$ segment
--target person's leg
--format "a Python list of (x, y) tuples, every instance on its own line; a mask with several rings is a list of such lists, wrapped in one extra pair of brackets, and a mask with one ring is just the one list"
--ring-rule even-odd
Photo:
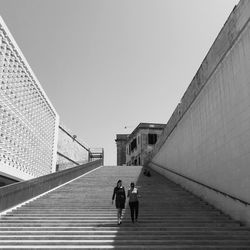
[(120, 210), (119, 212), (120, 209), (118, 207), (117, 212), (117, 224), (121, 223), (120, 222), (120, 219), (119, 221), (120, 217)]
[(122, 213), (122, 209), (120, 209), (120, 223), (121, 221)]
[(139, 206), (139, 202), (137, 202), (139, 201), (135, 202), (135, 220), (137, 221), (138, 220)]
[(121, 224), (121, 223), (122, 209), (120, 208), (119, 208), (118, 212), (119, 210), (118, 215), (118, 223)]
[(129, 204), (131, 215), (131, 219), (133, 223), (134, 221), (134, 215), (133, 206), (132, 202), (129, 202)]
[(134, 222), (135, 208), (135, 206), (134, 202), (129, 203), (131, 204), (131, 219), (134, 224)]

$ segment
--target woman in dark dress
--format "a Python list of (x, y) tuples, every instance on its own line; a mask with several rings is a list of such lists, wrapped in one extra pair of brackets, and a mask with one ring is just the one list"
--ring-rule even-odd
[(117, 183), (117, 185), (114, 189), (112, 199), (112, 205), (115, 198), (115, 204), (117, 209), (117, 213), (118, 225), (122, 224), (121, 223), (122, 209), (126, 208), (125, 207), (126, 195), (124, 187), (122, 186), (122, 182), (120, 179)]

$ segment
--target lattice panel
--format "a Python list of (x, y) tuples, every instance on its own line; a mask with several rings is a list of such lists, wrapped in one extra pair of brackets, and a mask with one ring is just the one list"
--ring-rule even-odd
[(0, 25), (0, 163), (7, 164), (9, 168), (14, 168), (31, 176), (36, 177), (50, 173), (52, 169), (56, 130), (55, 132), (57, 115), (51, 107), (39, 84), (23, 58), (15, 47), (4, 26)]

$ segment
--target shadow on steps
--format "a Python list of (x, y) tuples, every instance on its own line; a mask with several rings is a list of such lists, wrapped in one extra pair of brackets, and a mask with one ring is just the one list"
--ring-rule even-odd
[[(223, 249), (242, 248), (250, 249), (250, 232), (248, 228), (241, 227), (240, 224), (231, 219), (189, 192), (151, 169), (151, 177), (145, 176), (143, 167), (135, 183), (141, 196), (139, 200), (139, 217), (137, 223), (132, 223), (128, 201), (123, 214), (123, 220), (120, 226), (116, 225), (117, 231), (113, 245), (116, 247), (121, 246), (125, 246), (133, 248), (151, 248), (155, 249), (162, 248), (182, 248), (189, 249), (200, 248), (204, 249), (209, 248), (225, 248)], [(129, 183), (127, 183), (126, 193), (128, 189)]]

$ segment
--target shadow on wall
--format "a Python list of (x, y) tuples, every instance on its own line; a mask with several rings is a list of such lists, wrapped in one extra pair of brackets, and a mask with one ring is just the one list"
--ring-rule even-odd
[(15, 183), (19, 182), (17, 181), (7, 177), (3, 176), (0, 175), (0, 187), (1, 187)]

